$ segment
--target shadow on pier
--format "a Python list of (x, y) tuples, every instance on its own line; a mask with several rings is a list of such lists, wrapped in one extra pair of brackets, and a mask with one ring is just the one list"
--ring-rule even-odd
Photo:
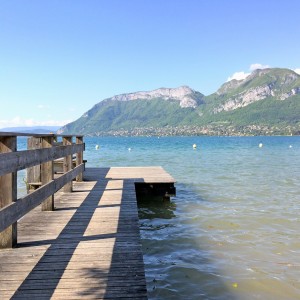
[[(48, 245), (48, 248), (10, 299), (27, 299), (87, 298), (116, 299), (126, 297), (132, 298), (147, 299), (143, 260), (139, 236), (137, 209), (134, 192), (134, 185), (132, 180), (113, 180), (106, 177), (110, 169), (101, 169), (91, 174), (87, 173), (85, 179), (89, 181), (97, 180), (94, 186), (89, 191), (83, 190), (77, 193), (87, 195), (77, 208), (71, 200), (69, 205), (59, 206), (54, 213), (69, 213), (76, 208), (74, 213), (56, 239), (33, 240), (19, 244), (18, 248), (34, 248)], [(71, 197), (77, 197), (76, 190)], [(54, 222), (61, 222), (60, 218)], [(108, 212), (108, 216), (104, 215)]]

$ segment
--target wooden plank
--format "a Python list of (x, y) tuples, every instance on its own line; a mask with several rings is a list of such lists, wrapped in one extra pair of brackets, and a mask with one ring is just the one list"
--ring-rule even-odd
[(21, 218), (30, 211), (37, 206), (42, 203), (42, 201), (60, 189), (69, 181), (75, 178), (78, 174), (84, 170), (84, 163), (71, 171), (52, 181), (38, 189), (32, 193), (22, 198), (17, 201), (6, 206), (0, 210), (0, 232)]
[[(72, 155), (68, 155), (64, 157), (63, 164), (63, 172), (66, 173), (72, 170)], [(65, 136), (67, 137), (63, 137), (63, 145), (68, 146), (72, 145), (72, 136)], [(72, 192), (72, 181), (71, 181), (67, 183), (66, 184), (63, 189), (65, 193)]]
[[(54, 171), (53, 170), (53, 161), (51, 160), (52, 161), (48, 161), (41, 164), (41, 173), (40, 177), (41, 179), (42, 185), (46, 185), (47, 184), (53, 180)], [(53, 193), (42, 202), (42, 207), (40, 208), (44, 211), (53, 211), (54, 209), (54, 193)], [(52, 148), (53, 141), (53, 137), (43, 137), (41, 143), (41, 147), (45, 149), (48, 148)]]
[[(83, 152), (80, 152), (76, 153), (76, 164), (77, 166), (83, 163)], [(83, 144), (83, 137), (77, 136), (76, 137), (76, 144)], [(83, 179), (83, 173), (79, 174), (76, 178), (76, 181), (79, 182), (81, 182)]]
[[(41, 167), (39, 163), (38, 165), (28, 168), (27, 169), (27, 193), (29, 193), (31, 188), (32, 189), (35, 190), (36, 188), (37, 187), (31, 184), (31, 186), (29, 183), (41, 182)], [(41, 147), (41, 138), (37, 137), (31, 137), (27, 139), (27, 148), (28, 150), (33, 149), (40, 149)]]
[(153, 166), (155, 167), (116, 167), (110, 168), (110, 169), (106, 177), (107, 178), (118, 179), (127, 179), (132, 178), (135, 182), (140, 181), (146, 183), (175, 183), (176, 181), (172, 176), (165, 171), (162, 167), (158, 166)]
[[(40, 134), (36, 133), (32, 133), (14, 132), (8, 132), (0, 131), (0, 136), (4, 137), (9, 136), (17, 137), (18, 136), (36, 137), (43, 137), (47, 136), (58, 137), (63, 137), (68, 135), (61, 134), (57, 134), (51, 133), (47, 134), (43, 133)], [(85, 137), (82, 135), (75, 135), (79, 137)]]
[(63, 299), (147, 299), (147, 294), (142, 251), (139, 233), (139, 223), (134, 183), (144, 178), (155, 178), (156, 170), (158, 177), (170, 180), (165, 171), (160, 168), (150, 168), (122, 169), (118, 174), (118, 168), (87, 169), (84, 174), (84, 178), (90, 180), (85, 182), (74, 182), (74, 193), (56, 193), (56, 210), (51, 212), (41, 211), (36, 208), (19, 221), (19, 247), (10, 251), (0, 251), (0, 299)]
[(2, 137), (8, 136), (12, 136), (16, 137), (18, 136), (22, 136), (33, 137), (31, 136), (39, 137), (50, 136), (54, 136), (54, 134), (53, 133), (45, 134), (37, 134), (29, 133), (13, 132), (6, 132), (0, 131), (0, 136), (4, 136)]
[[(0, 176), (0, 209), (6, 206), (14, 203), (17, 199), (17, 172), (13, 172), (5, 175)], [(17, 224), (15, 220), (9, 224), (11, 226), (0, 229), (0, 248), (9, 248), (14, 247), (17, 243)], [(16, 137), (9, 136), (11, 137), (0, 137), (0, 153), (7, 153), (12, 152), (17, 150), (17, 142)]]
[(4, 153), (0, 153), (0, 175), (5, 175), (5, 174), (24, 169), (52, 160), (67, 156), (68, 155), (72, 155), (79, 152), (84, 150), (84, 144), (74, 144), (70, 146), (56, 146), (51, 148), (19, 151), (18, 152)]

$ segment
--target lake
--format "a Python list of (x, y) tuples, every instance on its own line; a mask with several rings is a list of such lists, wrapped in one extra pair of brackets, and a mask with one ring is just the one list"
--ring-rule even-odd
[[(87, 167), (136, 166), (162, 166), (176, 179), (177, 196), (172, 198), (170, 202), (153, 201), (139, 204), (140, 226), (149, 299), (300, 299), (300, 203), (300, 137), (104, 137), (100, 138), (85, 138), (86, 150), (84, 157), (87, 161)], [(22, 193), (22, 178), (25, 173), (19, 172), (20, 195)], [(19, 150), (26, 144), (20, 138)], [(193, 150), (193, 143), (198, 146)]]

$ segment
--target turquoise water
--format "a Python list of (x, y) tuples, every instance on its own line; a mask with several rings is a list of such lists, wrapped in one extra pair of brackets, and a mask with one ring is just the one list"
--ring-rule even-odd
[[(169, 202), (141, 204), (139, 209), (140, 213), (140, 222), (149, 299), (300, 299), (300, 206), (299, 202), (300, 198), (300, 137), (146, 137), (118, 138), (109, 137), (105, 138), (85, 138), (87, 167), (132, 166), (143, 166), (158, 165), (163, 167), (176, 179), (177, 195)], [(197, 148), (193, 149), (192, 144), (197, 144)], [(261, 142), (263, 147), (258, 147)], [(99, 149), (94, 149), (97, 144)]]

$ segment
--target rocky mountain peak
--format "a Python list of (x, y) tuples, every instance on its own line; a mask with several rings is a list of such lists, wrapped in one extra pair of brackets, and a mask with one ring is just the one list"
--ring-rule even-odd
[(228, 111), (247, 106), (252, 103), (265, 99), (269, 97), (274, 97), (278, 100), (284, 100), (300, 93), (300, 75), (289, 69), (271, 68), (265, 69), (258, 69), (254, 71), (247, 77), (243, 80), (233, 80), (226, 83), (217, 91), (217, 95), (229, 95), (226, 100), (214, 109), (214, 114), (223, 111)]
[(180, 101), (180, 106), (183, 107), (194, 107), (194, 108), (198, 105), (196, 101), (193, 96), (195, 96), (196, 92), (188, 86), (181, 86), (177, 88), (161, 88), (151, 91), (143, 91), (118, 95), (105, 100), (118, 101), (126, 101), (139, 100), (143, 99), (149, 100), (157, 98), (162, 98), (165, 100), (176, 100)]

